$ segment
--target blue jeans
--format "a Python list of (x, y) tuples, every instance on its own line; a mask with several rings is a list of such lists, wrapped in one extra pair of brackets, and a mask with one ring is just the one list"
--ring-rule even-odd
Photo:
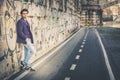
[(30, 39), (29, 39), (26, 44), (22, 44), (24, 45), (24, 58), (23, 63), (25, 67), (30, 67), (30, 60), (34, 53), (36, 52), (33, 45), (32, 44)]

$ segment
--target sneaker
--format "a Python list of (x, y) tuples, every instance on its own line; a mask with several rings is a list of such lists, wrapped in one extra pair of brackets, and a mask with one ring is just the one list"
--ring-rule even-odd
[(30, 69), (30, 67), (26, 67), (23, 69), (28, 70)]
[(25, 67), (25, 70), (35, 71), (36, 70), (30, 67)]
[(36, 71), (36, 70), (30, 67), (30, 71)]
[(25, 67), (25, 70), (35, 71), (36, 70), (30, 67)]
[(24, 68), (25, 64), (24, 66), (23, 61), (21, 61), (22, 68), (23, 66)]

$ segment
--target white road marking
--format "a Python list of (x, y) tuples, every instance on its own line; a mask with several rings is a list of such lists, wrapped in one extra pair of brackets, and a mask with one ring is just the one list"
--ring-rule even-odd
[(85, 45), (81, 45), (81, 48), (85, 47), (83, 46)]
[(71, 68), (69, 69), (71, 70), (75, 70), (75, 69), (77, 65), (76, 64), (72, 64)]
[(68, 77), (64, 77), (66, 78), (63, 80), (70, 80), (72, 78)]
[(79, 52), (82, 52), (82, 49), (79, 49)]
[(86, 42), (82, 42), (83, 46), (85, 43)]
[(87, 39), (82, 40), (85, 42), (86, 40)]
[(89, 30), (88, 30), (84, 38), (85, 42), (87, 37), (88, 36)]
[(78, 60), (79, 58), (80, 60), (80, 55), (78, 55), (74, 58)]
[(102, 50), (104, 55), (105, 61), (108, 71), (110, 79), (111, 80), (115, 80), (114, 73), (113, 75), (112, 69), (110, 65), (109, 61), (106, 50), (105, 49), (102, 41), (99, 35), (99, 34), (95, 28), (95, 30), (96, 34), (98, 38), (101, 45)]

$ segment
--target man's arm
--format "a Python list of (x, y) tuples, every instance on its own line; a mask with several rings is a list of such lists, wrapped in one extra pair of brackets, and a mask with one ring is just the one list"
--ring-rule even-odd
[(17, 33), (20, 37), (24, 39), (24, 40), (28, 38), (27, 37), (23, 32), (23, 27), (25, 27), (21, 25), (23, 24), (19, 21), (17, 23)]

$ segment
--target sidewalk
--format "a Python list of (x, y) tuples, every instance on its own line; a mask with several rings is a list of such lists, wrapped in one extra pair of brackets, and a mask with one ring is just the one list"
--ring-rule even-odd
[(118, 23), (108, 22), (104, 24), (103, 27), (111, 27), (120, 28), (120, 23)]

